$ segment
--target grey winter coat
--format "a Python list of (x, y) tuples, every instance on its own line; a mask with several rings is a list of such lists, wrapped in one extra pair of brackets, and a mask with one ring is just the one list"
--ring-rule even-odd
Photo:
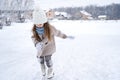
[[(55, 54), (56, 49), (55, 40), (54, 36), (55, 38), (55, 36), (60, 37), (64, 39), (65, 38), (67, 38), (67, 36), (60, 31), (55, 28), (56, 27), (50, 26), (51, 34), (51, 41), (49, 41), (47, 37), (43, 37), (45, 38), (41, 41), (43, 43), (43, 47), (42, 50), (38, 50), (37, 55), (37, 57), (43, 56), (52, 55), (54, 52)], [(35, 38), (32, 38), (34, 44), (36, 44), (40, 41), (35, 40)], [(40, 34), (39, 37), (41, 37)]]

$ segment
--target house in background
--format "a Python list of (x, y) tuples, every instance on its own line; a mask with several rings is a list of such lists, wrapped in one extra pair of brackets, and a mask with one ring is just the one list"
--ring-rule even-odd
[(52, 20), (55, 16), (55, 12), (51, 9), (47, 10), (45, 10), (47, 18), (50, 20)]
[(91, 14), (85, 11), (86, 10), (81, 10), (83, 11), (80, 11), (80, 15), (82, 20), (89, 20), (93, 19)]
[(106, 20), (107, 19), (107, 15), (99, 15), (98, 18), (100, 20)]
[(70, 14), (69, 14), (65, 12), (60, 12), (56, 11), (55, 14), (55, 18), (62, 20), (69, 19), (71, 17)]
[(55, 11), (51, 9), (47, 9), (49, 10), (44, 10), (48, 19), (51, 20), (56, 19), (63, 20), (71, 18), (70, 17), (70, 15), (69, 14), (65, 12), (61, 12)]

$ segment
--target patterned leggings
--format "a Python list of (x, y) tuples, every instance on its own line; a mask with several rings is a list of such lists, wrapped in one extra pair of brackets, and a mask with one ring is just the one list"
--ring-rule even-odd
[(52, 67), (53, 63), (52, 65), (51, 55), (47, 55), (49, 56), (42, 56), (39, 58), (38, 58), (40, 62), (40, 64), (45, 64), (46, 61), (47, 68), (48, 67)]

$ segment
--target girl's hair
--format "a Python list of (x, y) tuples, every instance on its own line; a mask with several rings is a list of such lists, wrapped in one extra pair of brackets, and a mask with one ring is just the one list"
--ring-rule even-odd
[[(51, 34), (50, 25), (47, 21), (46, 24), (45, 22), (43, 26), (45, 31), (45, 36), (47, 37), (50, 42), (51, 38)], [(34, 40), (41, 41), (43, 40), (41, 39), (36, 31), (36, 25), (34, 24), (32, 29), (32, 33), (33, 33), (32, 37), (36, 39)]]

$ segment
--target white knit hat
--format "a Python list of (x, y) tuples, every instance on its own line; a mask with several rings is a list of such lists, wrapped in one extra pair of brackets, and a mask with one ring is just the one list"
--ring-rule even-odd
[(47, 18), (44, 10), (43, 10), (38, 7), (36, 7), (33, 13), (33, 23), (36, 24), (42, 24), (47, 22)]

